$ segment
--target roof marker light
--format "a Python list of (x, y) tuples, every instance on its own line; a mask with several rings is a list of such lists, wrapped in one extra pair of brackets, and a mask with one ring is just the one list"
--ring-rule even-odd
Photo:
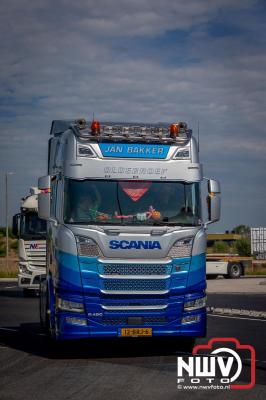
[(173, 123), (175, 124), (171, 124), (170, 127), (170, 137), (174, 139), (176, 139), (177, 136), (179, 136), (180, 128), (178, 123)]
[(170, 131), (170, 136), (172, 139), (176, 139), (178, 137), (183, 137), (181, 138), (188, 137), (189, 133), (189, 131), (185, 122), (179, 122), (171, 124), (169, 129)]
[(98, 121), (94, 121), (93, 119), (91, 126), (91, 131), (92, 135), (96, 135), (94, 136), (100, 135), (100, 122)]

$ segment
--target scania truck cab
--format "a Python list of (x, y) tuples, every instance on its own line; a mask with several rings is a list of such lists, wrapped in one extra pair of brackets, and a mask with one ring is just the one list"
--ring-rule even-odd
[(40, 276), (46, 273), (46, 222), (38, 217), (38, 187), (30, 187), (30, 194), (22, 199), (20, 213), (15, 215), (13, 218), (13, 233), (19, 238), (19, 263), (18, 286), (22, 288), (25, 296), (32, 294), (32, 290), (39, 291)]
[(39, 217), (47, 220), (47, 276), (41, 281), (40, 310), (41, 323), (55, 340), (103, 337), (173, 336), (195, 338), (204, 336), (206, 329), (206, 224), (219, 220), (220, 210), (220, 187), (218, 181), (208, 180), (208, 202), (209, 220), (203, 224), (201, 212), (201, 182), (203, 178), (197, 143), (186, 123), (180, 122), (169, 125), (117, 124), (102, 124), (98, 121), (87, 122), (83, 119), (74, 121), (53, 121), (49, 143), (48, 175), (39, 179)]

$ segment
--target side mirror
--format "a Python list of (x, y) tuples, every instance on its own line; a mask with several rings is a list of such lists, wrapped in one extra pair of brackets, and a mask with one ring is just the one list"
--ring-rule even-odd
[(51, 191), (51, 178), (48, 174), (47, 176), (41, 177), (39, 178), (38, 183), (39, 192), (38, 197), (38, 214), (39, 218), (46, 220), (50, 219), (50, 211)]
[(20, 228), (20, 221), (21, 215), (20, 213), (13, 215), (12, 226), (12, 234), (17, 237), (19, 236)]
[(220, 217), (221, 207), (221, 200), (220, 195), (221, 191), (219, 182), (215, 180), (209, 179), (208, 182), (208, 194), (207, 198), (208, 216), (208, 222), (204, 225), (206, 225), (219, 221)]

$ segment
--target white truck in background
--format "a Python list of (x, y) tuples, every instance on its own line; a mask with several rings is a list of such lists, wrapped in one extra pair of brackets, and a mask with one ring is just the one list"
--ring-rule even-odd
[(33, 290), (38, 290), (39, 286), (40, 276), (46, 273), (46, 222), (38, 217), (38, 196), (39, 190), (35, 187), (30, 187), (30, 194), (22, 199), (20, 211), (21, 212), (13, 216), (13, 234), (19, 238), (19, 248), (18, 252), (19, 258), (18, 286), (23, 289), (24, 296), (27, 296), (33, 293)]
[[(228, 279), (235, 279), (239, 278), (245, 274), (245, 268), (249, 266), (252, 262), (252, 257), (239, 256), (236, 251), (235, 246), (236, 241), (242, 238), (241, 234), (229, 233), (211, 233), (207, 235), (207, 243), (206, 266), (206, 271), (207, 279), (214, 279), (218, 277), (218, 276), (222, 276)], [(222, 242), (227, 244), (229, 252), (227, 253), (216, 253), (213, 246), (215, 242)]]

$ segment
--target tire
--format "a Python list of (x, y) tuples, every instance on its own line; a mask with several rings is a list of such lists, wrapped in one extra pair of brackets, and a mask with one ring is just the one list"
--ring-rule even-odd
[(241, 277), (242, 273), (242, 265), (239, 263), (232, 263), (228, 265), (228, 276), (227, 274), (226, 278), (234, 279), (237, 279)]
[(46, 279), (42, 281), (41, 280), (40, 287), (39, 310), (41, 328), (48, 338), (53, 338), (53, 336), (51, 330), (50, 318), (48, 312), (49, 308), (48, 287)]
[(47, 290), (46, 286), (47, 284), (45, 280), (42, 280), (40, 283), (39, 296), (39, 313), (41, 329), (46, 332), (47, 330), (47, 294)]

